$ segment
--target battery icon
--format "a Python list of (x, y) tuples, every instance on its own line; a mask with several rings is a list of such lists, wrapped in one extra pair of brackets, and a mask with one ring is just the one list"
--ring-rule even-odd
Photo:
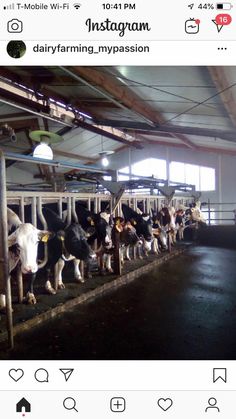
[(216, 5), (216, 9), (219, 10), (232, 10), (230, 9), (234, 6), (230, 3), (217, 3)]

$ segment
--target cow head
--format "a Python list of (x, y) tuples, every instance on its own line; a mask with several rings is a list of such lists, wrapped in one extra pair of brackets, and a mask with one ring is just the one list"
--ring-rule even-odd
[(38, 244), (40, 240), (45, 242), (53, 235), (49, 231), (45, 231), (39, 230), (30, 223), (22, 223), (8, 238), (8, 247), (16, 246), (16, 252), (18, 257), (21, 262), (21, 269), (23, 274), (32, 273), (36, 273), (38, 269), (37, 258)]
[(63, 243), (62, 249), (65, 256), (72, 255), (78, 259), (82, 260), (86, 260), (89, 258), (95, 258), (96, 256), (95, 252), (91, 248), (87, 242), (86, 233), (78, 223), (73, 223), (65, 229), (65, 231), (61, 235), (61, 239)]
[(102, 244), (105, 249), (110, 249), (112, 246), (112, 229), (110, 223), (110, 214), (103, 212), (99, 213), (101, 214), (97, 214), (95, 221), (95, 226), (98, 239)]

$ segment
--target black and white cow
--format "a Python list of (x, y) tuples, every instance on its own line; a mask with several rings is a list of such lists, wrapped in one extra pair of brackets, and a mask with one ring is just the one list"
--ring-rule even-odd
[(185, 213), (184, 209), (178, 209), (177, 211), (176, 209), (175, 220), (176, 227), (177, 233), (177, 237), (179, 241), (183, 240), (184, 238), (185, 220)]
[(115, 239), (115, 232), (118, 232), (119, 234), (120, 249), (121, 255), (121, 262), (123, 265), (124, 261), (124, 256), (126, 260), (130, 260), (130, 255), (129, 251), (130, 247), (137, 248), (138, 250), (138, 256), (141, 257), (140, 251), (140, 247), (142, 244), (142, 242), (138, 236), (135, 228), (136, 227), (132, 226), (131, 221), (125, 222), (124, 218), (120, 217), (116, 217), (113, 219), (113, 223), (112, 236), (114, 237), (113, 242)]
[(114, 272), (113, 271), (111, 265), (111, 261), (113, 250), (112, 236), (111, 217), (109, 213), (105, 212), (101, 212), (97, 214), (89, 210), (82, 205), (76, 202), (76, 213), (79, 222), (83, 228), (90, 236), (88, 239), (88, 242), (93, 248), (95, 244), (95, 239), (97, 242), (97, 247), (96, 252), (98, 256), (99, 260), (100, 268), (101, 273), (104, 274), (106, 270), (110, 273)]
[(55, 212), (45, 206), (42, 211), (47, 223), (49, 230), (55, 234), (54, 238), (48, 243), (48, 261), (45, 268), (46, 268), (48, 277), (46, 284), (46, 288), (49, 293), (55, 294), (55, 290), (51, 284), (51, 278), (53, 274), (53, 270), (54, 268), (55, 277), (54, 279), (59, 289), (65, 288), (62, 278), (62, 271), (66, 262), (73, 260), (74, 266), (74, 275), (76, 280), (80, 282), (84, 282), (79, 267), (81, 261), (85, 261), (87, 264), (87, 277), (91, 277), (90, 271), (91, 265), (91, 259), (96, 257), (96, 255), (88, 244), (86, 234), (80, 224), (76, 223), (71, 223), (68, 227), (66, 224)]
[[(8, 237), (9, 259), (9, 272), (10, 274), (19, 262), (23, 274), (31, 274), (35, 275), (38, 270), (37, 256), (38, 252), (38, 245), (40, 241), (46, 241), (52, 236), (51, 232), (43, 230), (39, 230), (30, 223), (22, 223), (17, 214), (9, 208), (7, 208), (8, 231), (9, 235)], [(32, 295), (31, 281), (29, 281), (29, 285), (26, 296), (26, 302), (31, 301)], [(1, 309), (5, 307), (5, 297), (2, 293), (0, 297), (0, 307)]]
[(151, 219), (149, 215), (145, 216), (135, 211), (127, 205), (126, 204), (122, 204), (122, 211), (124, 216), (125, 222), (129, 221), (136, 230), (136, 232), (139, 238), (143, 240), (143, 246), (144, 252), (145, 254), (151, 250), (153, 237), (152, 227), (152, 223)]

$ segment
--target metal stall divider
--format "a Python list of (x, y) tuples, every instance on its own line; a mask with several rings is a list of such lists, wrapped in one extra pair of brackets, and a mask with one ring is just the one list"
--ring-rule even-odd
[(11, 282), (9, 273), (8, 256), (8, 238), (7, 215), (7, 207), (6, 184), (6, 167), (4, 153), (0, 148), (0, 293), (6, 294), (6, 315), (7, 321), (8, 339), (9, 347), (14, 348), (13, 327), (12, 303), (11, 296)]

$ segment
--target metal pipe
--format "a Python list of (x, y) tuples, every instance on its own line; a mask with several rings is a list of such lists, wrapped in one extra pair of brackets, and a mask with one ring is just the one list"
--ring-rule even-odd
[(72, 215), (71, 217), (72, 213), (71, 215), (72, 210), (71, 205), (71, 199), (69, 196), (67, 199), (67, 225), (68, 227), (71, 223)]
[(78, 165), (67, 163), (63, 161), (48, 160), (36, 158), (32, 156), (28, 156), (16, 153), (8, 152), (4, 155), (7, 160), (11, 160), (28, 162), (36, 164), (41, 164), (49, 166), (54, 166), (58, 168), (62, 168), (77, 169), (84, 170), (87, 172), (101, 173), (106, 175), (110, 174), (106, 171), (94, 166)]
[(63, 215), (63, 210), (62, 199), (60, 196), (58, 203), (58, 212), (61, 219), (62, 219)]
[[(24, 292), (23, 281), (23, 277), (21, 269), (20, 264), (18, 264), (17, 271), (17, 275), (18, 293), (18, 302), (21, 304), (23, 302)], [(24, 205), (24, 197), (21, 197), (19, 201), (19, 210), (20, 218), (23, 224), (25, 222)]]
[[(47, 230), (48, 228), (47, 223), (42, 211), (42, 200), (40, 195), (37, 200), (37, 213), (40, 220), (43, 226), (44, 230)], [(38, 263), (38, 267), (39, 269), (44, 267), (46, 264), (48, 260), (48, 247), (47, 242), (44, 242), (44, 257), (43, 261), (39, 264)]]
[(24, 297), (23, 280), (23, 277), (21, 269), (21, 266), (18, 262), (17, 271), (17, 276), (18, 292), (18, 301), (20, 305), (23, 301)]
[(8, 238), (7, 215), (7, 211), (6, 180), (6, 170), (4, 152), (0, 149), (0, 292), (3, 291), (6, 295), (6, 308), (7, 320), (8, 340), (10, 348), (13, 348), (14, 344), (13, 335), (13, 319), (12, 312), (11, 289), (11, 284), (9, 272), (8, 257)]
[(58, 118), (54, 118), (50, 116), (47, 114), (38, 112), (24, 106), (18, 104), (9, 100), (3, 99), (1, 96), (0, 101), (1, 102), (11, 106), (24, 111), (28, 112), (41, 118), (45, 118), (47, 119), (55, 122), (55, 121), (64, 126), (72, 127), (73, 129), (74, 125), (63, 121)]
[(37, 214), (36, 209), (37, 203), (35, 195), (32, 199), (31, 206), (31, 217), (32, 223), (37, 229)]
[(24, 197), (20, 197), (20, 209), (19, 207), (20, 218), (23, 224), (25, 221), (24, 206)]
[(78, 218), (76, 213), (75, 204), (75, 197), (72, 197), (72, 210), (71, 208), (72, 215), (74, 219), (75, 222), (78, 223)]

